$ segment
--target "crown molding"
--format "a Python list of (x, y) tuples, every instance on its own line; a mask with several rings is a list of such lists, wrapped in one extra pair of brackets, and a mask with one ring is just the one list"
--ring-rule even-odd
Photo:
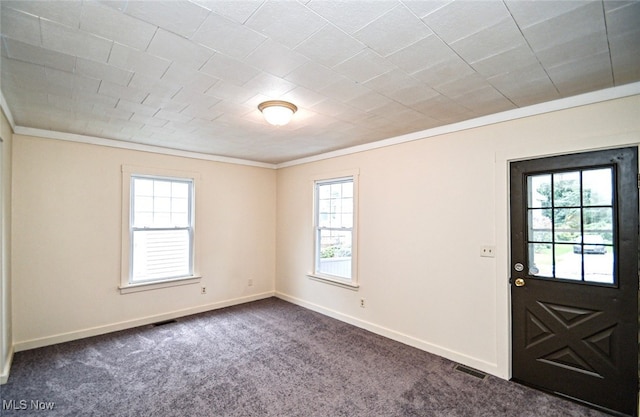
[(0, 91), (0, 107), (8, 121), (13, 131), (15, 132), (15, 125), (13, 117), (8, 105), (3, 94), (1, 90)]
[(81, 143), (124, 149), (140, 151), (161, 154), (195, 159), (249, 166), (272, 169), (276, 169), (276, 165), (268, 163), (221, 156), (190, 151), (186, 151), (156, 146), (103, 138), (48, 130), (16, 126), (13, 132), (16, 134)]

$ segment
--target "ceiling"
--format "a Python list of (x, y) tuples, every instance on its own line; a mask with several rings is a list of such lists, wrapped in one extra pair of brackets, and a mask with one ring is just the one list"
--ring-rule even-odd
[[(0, 29), (2, 34), (1, 89), (16, 126), (89, 136), (268, 163), (280, 163), (584, 93), (640, 81), (640, 1), (407, 1), (363, 0), (101, 1), (1, 1)], [(290, 100), (300, 108), (289, 125), (277, 128), (266, 124), (256, 106), (268, 99)]]

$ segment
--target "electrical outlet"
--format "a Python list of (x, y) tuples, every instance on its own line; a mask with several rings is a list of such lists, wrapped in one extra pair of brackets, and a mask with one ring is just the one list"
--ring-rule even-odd
[(253, 286), (253, 279), (249, 279), (248, 281), (248, 285), (249, 287)]
[(365, 300), (366, 299), (362, 298), (360, 300), (360, 306), (361, 308), (365, 308)]
[(480, 251), (480, 256), (483, 257), (487, 257), (494, 258), (495, 256), (495, 246), (481, 246)]
[(201, 287), (201, 294), (203, 294), (203, 295), (207, 293), (207, 291), (206, 287), (202, 286), (204, 287)]

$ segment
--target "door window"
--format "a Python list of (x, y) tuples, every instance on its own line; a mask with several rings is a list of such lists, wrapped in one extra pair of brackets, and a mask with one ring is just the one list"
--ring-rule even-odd
[(600, 168), (527, 175), (527, 229), (528, 267), (529, 275), (544, 278), (559, 279), (611, 285), (616, 284), (615, 269), (614, 202), (613, 167)]

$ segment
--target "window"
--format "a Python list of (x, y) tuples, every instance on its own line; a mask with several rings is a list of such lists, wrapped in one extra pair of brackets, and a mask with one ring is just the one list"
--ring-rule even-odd
[(314, 181), (314, 201), (315, 205), (314, 216), (315, 242), (314, 270), (313, 277), (329, 280), (357, 288), (356, 265), (356, 236), (355, 232), (356, 218), (356, 188), (356, 174), (343, 177), (318, 180)]
[(160, 175), (141, 173), (134, 169), (123, 169), (123, 235), (126, 235), (123, 242), (123, 272), (121, 289), (142, 287), (147, 290), (149, 285), (164, 284), (159, 287), (184, 284), (184, 280), (192, 280), (196, 278), (194, 271), (195, 251), (194, 212), (194, 177)]
[(540, 277), (580, 281), (590, 283), (615, 284), (615, 263), (616, 251), (615, 240), (614, 205), (615, 199), (613, 183), (614, 172), (612, 167), (528, 175), (528, 228), (527, 237), (529, 257), (529, 275)]

